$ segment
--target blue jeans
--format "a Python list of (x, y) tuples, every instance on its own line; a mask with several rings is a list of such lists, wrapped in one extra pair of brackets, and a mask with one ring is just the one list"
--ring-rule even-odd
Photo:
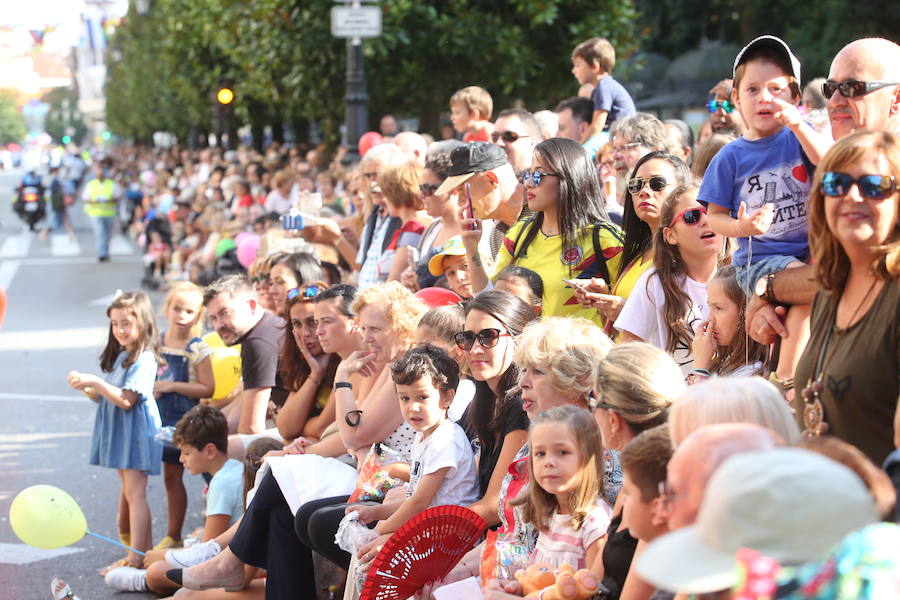
[(109, 257), (109, 247), (113, 225), (115, 221), (115, 217), (90, 217), (94, 231), (98, 257), (104, 259)]

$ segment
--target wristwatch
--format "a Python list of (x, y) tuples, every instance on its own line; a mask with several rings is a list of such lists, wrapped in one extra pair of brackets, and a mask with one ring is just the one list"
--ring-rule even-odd
[(783, 305), (783, 303), (779, 302), (775, 296), (774, 293), (773, 285), (776, 274), (775, 272), (764, 275), (757, 280), (754, 287), (754, 293), (772, 305)]

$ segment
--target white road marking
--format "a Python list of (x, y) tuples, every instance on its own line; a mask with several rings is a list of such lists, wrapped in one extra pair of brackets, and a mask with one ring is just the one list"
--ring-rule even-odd
[(24, 565), (43, 560), (52, 559), (84, 551), (84, 549), (68, 547), (49, 550), (36, 548), (20, 543), (0, 543), (0, 564), (20, 565)]
[(86, 396), (80, 394), (76, 395), (59, 395), (24, 393), (14, 393), (0, 392), (0, 400), (31, 401), (71, 402), (91, 402)]
[(71, 238), (66, 234), (54, 234), (50, 236), (51, 248), (51, 255), (59, 257), (66, 256), (79, 256), (81, 253), (81, 248), (77, 241)]
[(8, 237), (0, 248), (0, 258), (14, 258), (27, 256), (34, 234), (27, 231)]
[(9, 332), (0, 332), (0, 352), (7, 351), (21, 352), (26, 350), (33, 351), (90, 348), (102, 348), (107, 341), (108, 327), (88, 327), (84, 328), (40, 330)]
[(4, 260), (0, 265), (0, 288), (8, 291), (18, 270), (21, 265), (21, 261), (17, 260)]

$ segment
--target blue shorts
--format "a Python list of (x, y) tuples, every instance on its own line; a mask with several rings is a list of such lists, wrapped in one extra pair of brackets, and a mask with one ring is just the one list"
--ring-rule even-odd
[(796, 262), (806, 262), (798, 258), (791, 256), (774, 255), (765, 257), (758, 261), (750, 265), (742, 264), (734, 264), (737, 278), (739, 284), (749, 299), (755, 292), (755, 285), (758, 280), (766, 275), (783, 270), (790, 264)]

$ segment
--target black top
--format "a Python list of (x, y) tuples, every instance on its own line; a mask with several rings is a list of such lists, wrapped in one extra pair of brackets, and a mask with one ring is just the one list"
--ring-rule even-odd
[(241, 345), (242, 374), (244, 389), (263, 388), (272, 388), (271, 399), (278, 407), (285, 402), (288, 393), (281, 382), (278, 373), (278, 359), (285, 329), (285, 324), (282, 318), (266, 312), (257, 324), (235, 343)]
[(631, 536), (627, 528), (618, 531), (622, 520), (622, 512), (620, 511), (611, 520), (607, 533), (607, 540), (603, 550), (602, 557), (604, 572), (602, 584), (609, 592), (604, 600), (615, 600), (619, 598), (627, 576), (638, 541), (637, 539)]
[[(488, 452), (480, 455), (478, 463), (479, 491), (479, 497), (483, 497), (486, 493), (489, 482), (497, 464), (505, 436), (514, 431), (521, 430), (527, 431), (529, 427), (529, 421), (527, 415), (522, 408), (521, 394), (517, 394), (514, 398), (507, 401), (501, 410), (498, 420), (500, 427), (497, 437), (497, 441), (493, 446), (488, 448)], [(463, 427), (468, 437), (473, 440), (477, 438), (477, 434), (470, 425), (469, 414), (471, 403), (459, 421)], [(504, 465), (504, 473), (509, 465)], [(483, 451), (485, 445), (480, 444)]]

